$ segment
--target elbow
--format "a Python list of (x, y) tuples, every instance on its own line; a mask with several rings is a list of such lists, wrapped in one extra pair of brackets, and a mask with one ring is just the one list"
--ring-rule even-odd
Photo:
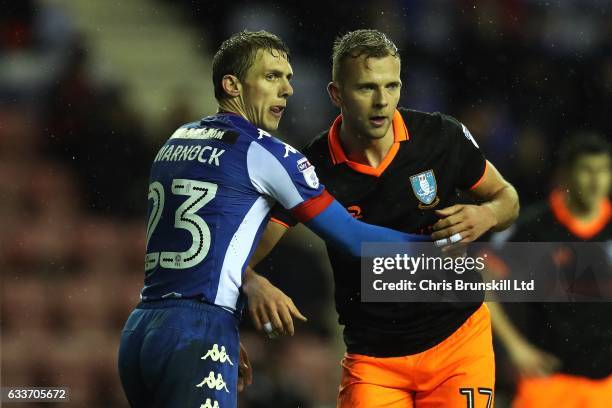
[(508, 206), (509, 210), (507, 213), (507, 218), (503, 224), (499, 225), (496, 231), (501, 231), (506, 229), (512, 225), (517, 219), (519, 215), (520, 211), (520, 203), (518, 194), (516, 190), (512, 185), (508, 184), (506, 196), (508, 201)]
[(510, 185), (509, 188), (511, 189), (512, 203), (511, 219), (510, 220), (509, 225), (513, 224), (517, 219), (519, 215), (520, 211), (520, 202), (519, 198), (518, 193), (514, 187)]

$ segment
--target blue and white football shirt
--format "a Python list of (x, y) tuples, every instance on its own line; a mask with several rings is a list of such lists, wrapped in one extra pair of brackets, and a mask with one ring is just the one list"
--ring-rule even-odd
[(285, 209), (294, 209), (296, 216), (304, 221), (317, 215), (331, 200), (319, 182), (314, 168), (302, 154), (292, 147), (258, 128), (239, 115), (226, 113), (207, 117), (200, 121), (184, 125), (176, 131), (159, 151), (152, 164), (148, 197), (149, 201), (147, 237), (147, 253), (145, 259), (145, 284), (141, 294), (143, 300), (167, 298), (197, 298), (233, 310), (241, 309), (239, 291), (242, 281), (242, 274), (268, 220), (271, 207), (278, 201)]

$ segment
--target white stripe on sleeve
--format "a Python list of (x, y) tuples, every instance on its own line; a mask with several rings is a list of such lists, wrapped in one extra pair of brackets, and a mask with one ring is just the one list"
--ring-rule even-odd
[(294, 207), (304, 201), (293, 181), (289, 174), (275, 156), (258, 143), (252, 142), (247, 152), (247, 169), (251, 182), (258, 192), (272, 197), (278, 201), (284, 208), (289, 209)]

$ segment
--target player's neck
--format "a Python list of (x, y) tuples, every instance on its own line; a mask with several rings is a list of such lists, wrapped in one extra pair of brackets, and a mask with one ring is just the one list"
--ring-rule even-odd
[(589, 206), (585, 204), (580, 200), (575, 198), (570, 194), (566, 193), (563, 198), (565, 204), (570, 213), (575, 218), (579, 220), (584, 222), (588, 222), (598, 217), (600, 213), (602, 207), (600, 199), (595, 205)]
[(219, 102), (218, 109), (218, 113), (224, 112), (227, 113), (233, 113), (241, 116), (250, 121), (246, 113), (246, 111), (243, 107), (239, 99), (240, 98), (233, 98), (231, 99), (226, 99)]
[(340, 129), (340, 138), (344, 152), (349, 160), (359, 163), (368, 165), (377, 168), (387, 155), (394, 142), (393, 126), (390, 126), (386, 134), (381, 138), (375, 139), (362, 135), (351, 129), (349, 125), (342, 122)]

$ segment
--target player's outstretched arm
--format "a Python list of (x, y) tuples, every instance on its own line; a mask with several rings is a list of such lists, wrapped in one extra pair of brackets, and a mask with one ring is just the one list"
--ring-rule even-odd
[(303, 220), (304, 224), (310, 229), (330, 244), (337, 247), (350, 255), (357, 257), (361, 257), (361, 244), (364, 242), (386, 242), (390, 243), (405, 242), (424, 242), (431, 241), (428, 236), (404, 233), (387, 228), (369, 224), (359, 221), (352, 217), (342, 205), (331, 196), (331, 201), (327, 207), (316, 215), (308, 220)]
[[(331, 195), (325, 193), (313, 201), (293, 210), (293, 214), (318, 235), (329, 243), (356, 257), (361, 255), (361, 242), (415, 242), (430, 241), (428, 236), (409, 234), (361, 222), (353, 218)], [(261, 241), (245, 273), (243, 285), (243, 291), (249, 298), (248, 306), (250, 315), (257, 329), (266, 331), (269, 335), (272, 327), (276, 333), (294, 335), (293, 316), (303, 321), (307, 320), (294, 305), (292, 300), (265, 278), (255, 273), (252, 267), (268, 254), (286, 231), (286, 227), (271, 221), (267, 226)]]

